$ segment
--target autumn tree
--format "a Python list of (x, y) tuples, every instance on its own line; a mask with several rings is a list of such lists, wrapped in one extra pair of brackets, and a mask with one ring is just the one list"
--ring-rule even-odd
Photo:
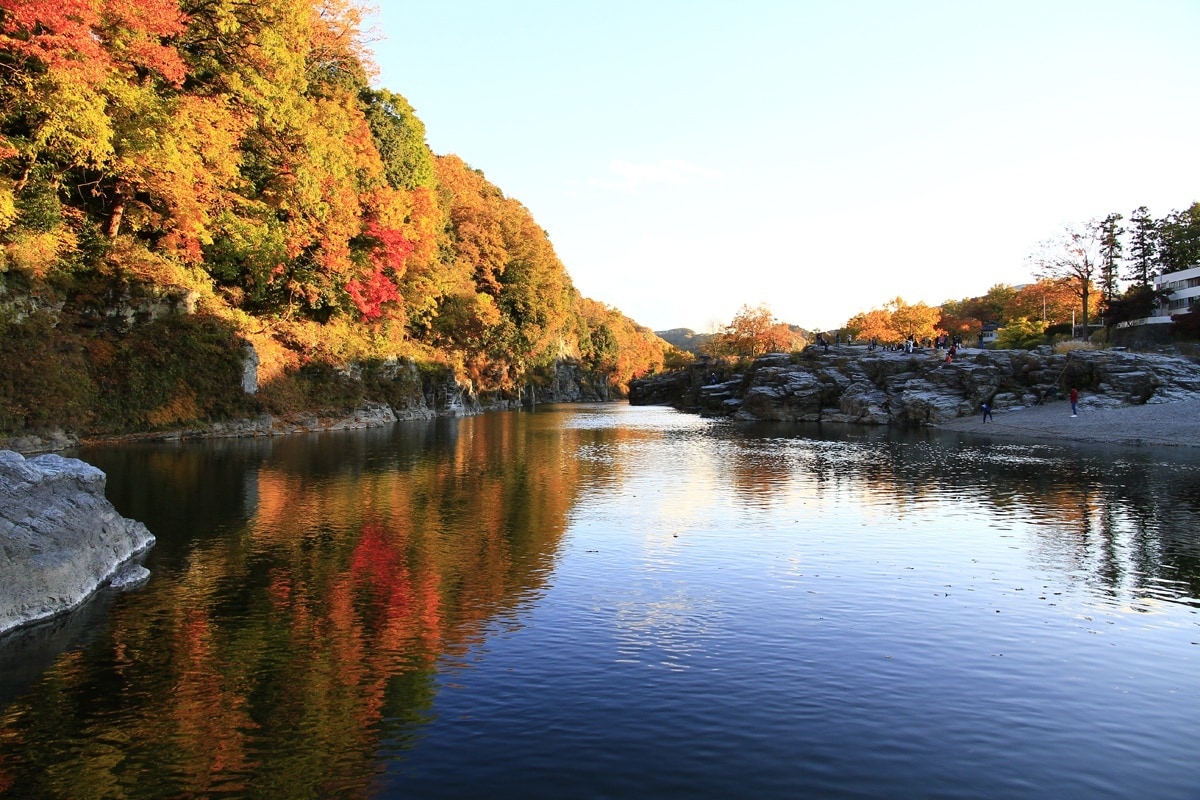
[(950, 301), (941, 306), (937, 328), (954, 337), (967, 341), (978, 338), (982, 329), (982, 322), (978, 317), (970, 316), (963, 314), (960, 305), (954, 301)]
[[(425, 128), (404, 96), (369, 85), (372, 68), (362, 35), (363, 5), (353, 0), (0, 0), (0, 283), (11, 273), (87, 320), (81, 330), (109, 318), (113, 329), (129, 327), (128, 315), (104, 315), (105, 303), (183, 298), (256, 343), (273, 379), (296, 368), (403, 354), (436, 360), (482, 389), (513, 389), (559, 358), (579, 358), (608, 375), (616, 388), (664, 363), (664, 343), (614, 309), (585, 307), (547, 236), (526, 208), (456, 156), (434, 157), (425, 142)], [(113, 363), (110, 346), (95, 344), (97, 369)]]
[(576, 335), (579, 345), (581, 363), (590, 370), (606, 376), (612, 389), (619, 392), (626, 391), (631, 380), (662, 369), (668, 357), (679, 358), (677, 351), (647, 328), (639, 325), (614, 308), (590, 299), (579, 297), (575, 305)]
[(0, 183), (0, 217), (13, 222), (30, 204), (46, 209), (68, 205), (86, 213), (58, 216), (55, 224), (42, 232), (54, 239), (52, 260), (66, 255), (89, 227), (115, 237), (129, 201), (143, 200), (138, 191), (136, 157), (148, 148), (163, 151), (182, 127), (175, 120), (174, 94), (187, 72), (171, 40), (183, 31), (184, 17), (172, 0), (110, 0), (106, 2), (27, 0), (0, 0), (0, 114), (0, 158), (4, 162)]
[(997, 321), (1006, 323), (1017, 318), (1039, 319), (1050, 324), (1069, 322), (1073, 310), (1076, 306), (1074, 295), (1070, 288), (1059, 281), (1042, 279), (1017, 289), (1004, 316)]
[(1082, 323), (1085, 339), (1089, 329), (1089, 305), (1093, 289), (1093, 281), (1097, 274), (1101, 260), (1101, 246), (1100, 223), (1093, 221), (1080, 227), (1067, 229), (1057, 238), (1043, 243), (1039, 252), (1031, 257), (1039, 278), (1057, 281), (1070, 288), (1079, 299), (1082, 312)]
[(980, 319), (984, 321), (1003, 322), (1012, 318), (1013, 304), (1019, 292), (1016, 288), (1007, 284), (996, 284), (989, 288), (985, 295), (975, 299), (974, 304)]
[(477, 170), (469, 168), (459, 157), (447, 156), (435, 160), (439, 189), (449, 222), (444, 265), (447, 279), (445, 295), (458, 310), (499, 313), (498, 318), (484, 326), (481, 339), (466, 341), (454, 331), (444, 329), (440, 332), (467, 355), (475, 378), (487, 385), (510, 387), (518, 384), (528, 370), (571, 350), (564, 338), (574, 289), (547, 236), (521, 203), (506, 197)]
[(703, 347), (710, 354), (720, 356), (730, 355), (734, 356), (755, 357), (768, 352), (783, 352), (802, 349), (805, 344), (804, 337), (790, 326), (777, 320), (766, 303), (753, 307), (744, 304), (724, 330), (713, 336)]
[(938, 334), (937, 325), (940, 318), (940, 309), (931, 307), (924, 303), (908, 304), (900, 296), (888, 303), (886, 308), (890, 313), (890, 326), (902, 340), (911, 338), (915, 341), (934, 338)]
[(884, 309), (873, 309), (868, 311), (859, 313), (846, 322), (845, 328), (849, 334), (860, 340), (871, 340), (886, 344), (897, 344), (903, 339), (891, 324), (891, 313)]
[(851, 318), (845, 326), (848, 332), (858, 339), (870, 339), (889, 344), (897, 344), (911, 337), (917, 341), (935, 338), (943, 329), (938, 326), (944, 314), (942, 308), (928, 306), (924, 303), (909, 304), (898, 296), (881, 308), (863, 312)]
[(545, 364), (568, 352), (570, 348), (564, 337), (572, 297), (575, 290), (546, 233), (535, 221), (527, 208), (515, 200), (507, 198), (503, 204), (502, 226), (505, 237), (508, 260), (501, 278), (501, 291), (496, 301), (502, 313), (502, 322), (494, 338), (492, 352), (496, 355), (517, 355), (517, 364), (533, 366)]

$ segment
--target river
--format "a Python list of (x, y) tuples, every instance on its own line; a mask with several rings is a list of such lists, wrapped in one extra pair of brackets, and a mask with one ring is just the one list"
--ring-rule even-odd
[(1193, 798), (1200, 790), (1200, 458), (1190, 449), (982, 441), (949, 432), (738, 424), (653, 408), (603, 403), (400, 424), (392, 428), (267, 439), (87, 448), (76, 454), (107, 472), (109, 497), (123, 514), (144, 521), (159, 541), (145, 561), (153, 576), (141, 590), (98, 598), (77, 615), (0, 641), (0, 795), (24, 798), (759, 797)]

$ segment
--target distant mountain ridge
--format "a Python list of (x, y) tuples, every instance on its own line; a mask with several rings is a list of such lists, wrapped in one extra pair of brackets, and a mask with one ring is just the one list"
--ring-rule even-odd
[(655, 331), (655, 335), (669, 343), (680, 350), (700, 355), (700, 348), (712, 338), (712, 334), (698, 333), (688, 328), (675, 328), (661, 331)]

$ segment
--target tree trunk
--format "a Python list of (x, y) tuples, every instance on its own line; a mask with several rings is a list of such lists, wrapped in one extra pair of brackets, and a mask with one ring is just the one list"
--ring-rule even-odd
[(1085, 281), (1081, 292), (1083, 305), (1082, 314), (1083, 340), (1088, 341), (1090, 336), (1088, 327), (1089, 323), (1088, 309), (1089, 295), (1087, 281)]
[(111, 213), (106, 228), (106, 236), (111, 239), (115, 238), (118, 234), (125, 208), (125, 200), (122, 198), (118, 200)]

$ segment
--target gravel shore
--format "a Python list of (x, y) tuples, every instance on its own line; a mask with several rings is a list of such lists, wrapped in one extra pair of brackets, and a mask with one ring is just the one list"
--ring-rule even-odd
[(1008, 438), (1034, 438), (1133, 445), (1154, 445), (1200, 447), (1200, 398), (1178, 401), (1112, 408), (1091, 408), (1081, 402), (1077, 417), (1072, 417), (1069, 403), (1064, 401), (1003, 411), (994, 411), (993, 420), (983, 424), (981, 413), (935, 426), (939, 429)]

